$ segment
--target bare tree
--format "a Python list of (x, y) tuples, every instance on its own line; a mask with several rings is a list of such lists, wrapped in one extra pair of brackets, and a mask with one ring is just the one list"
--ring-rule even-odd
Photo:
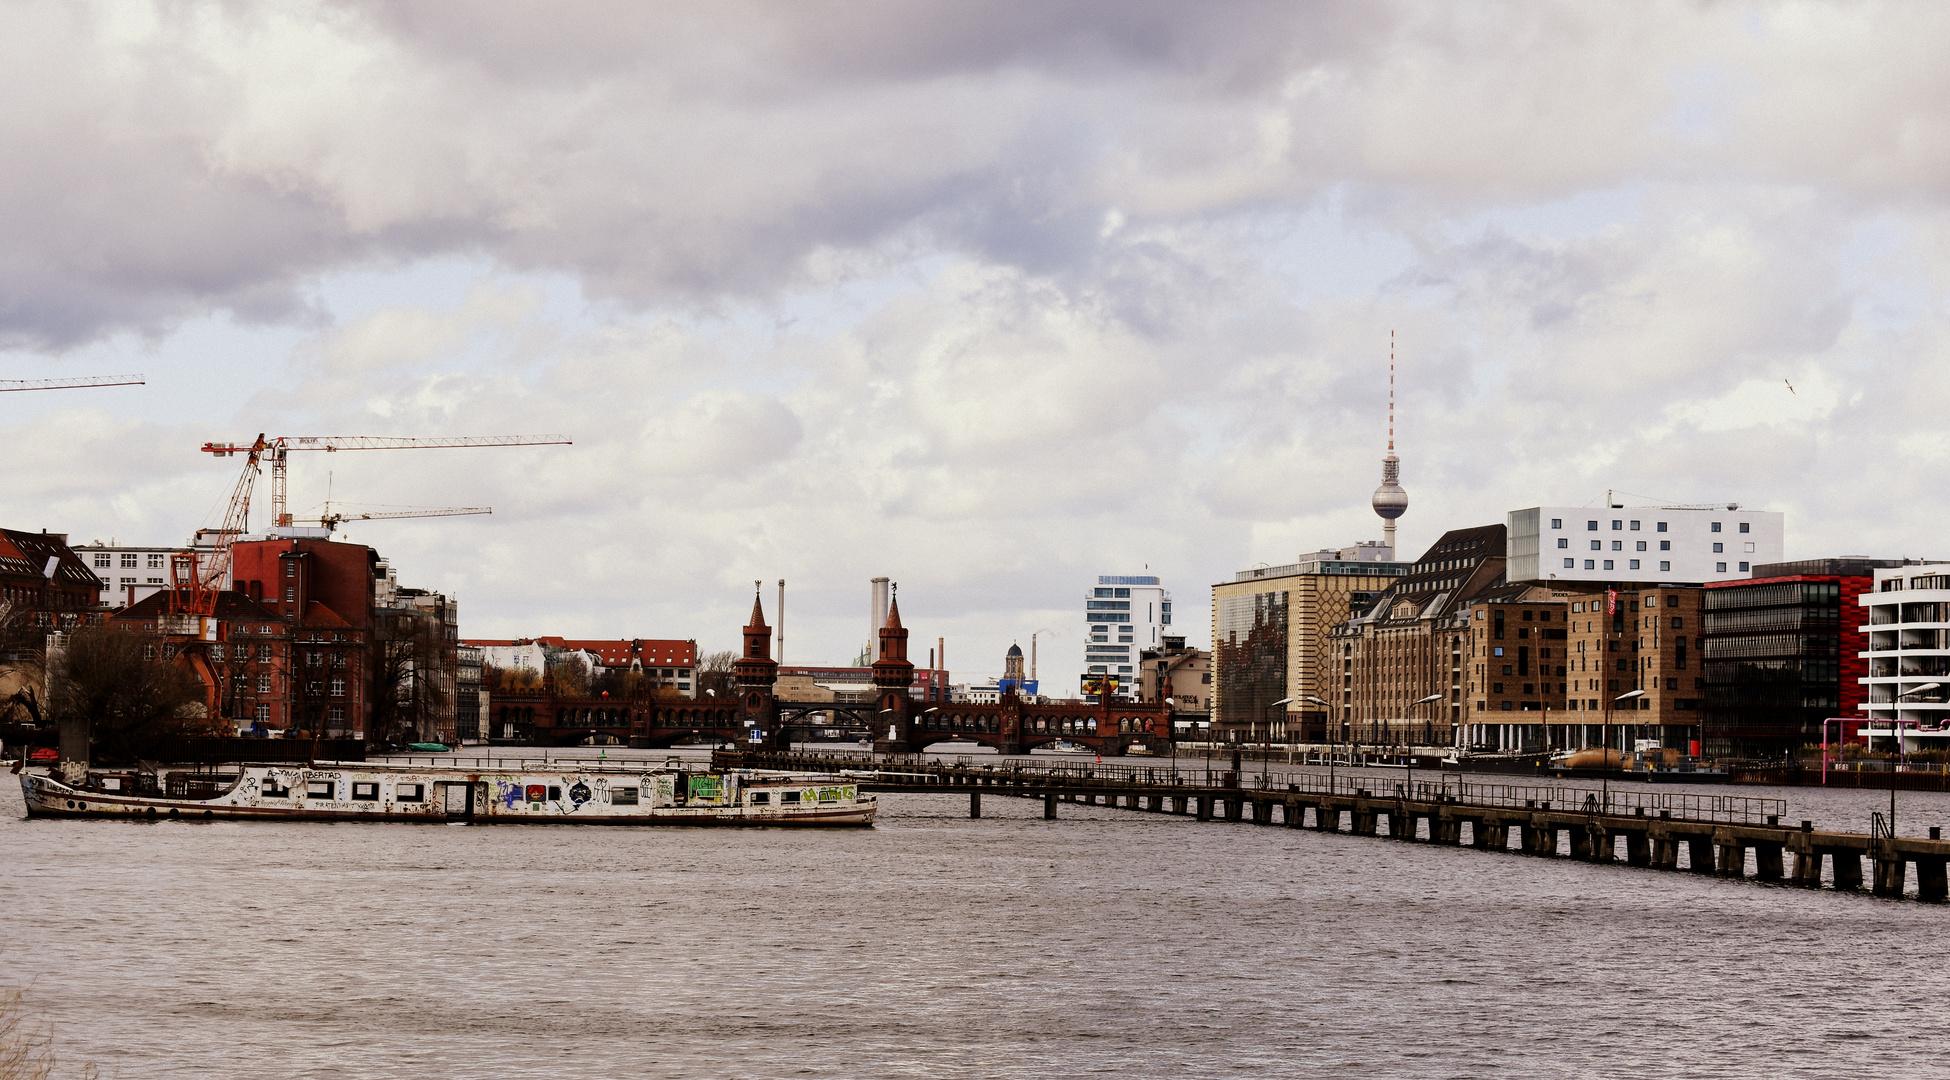
[(554, 683), (554, 693), (560, 697), (584, 697), (588, 695), (590, 674), (587, 663), (579, 656), (568, 656), (549, 663), (548, 672)]
[(707, 654), (702, 657), (696, 668), (697, 679), (695, 685), (700, 696), (707, 690), (715, 691), (718, 697), (729, 696), (733, 669), (739, 657), (734, 651), (725, 650)]
[(444, 676), (442, 625), (435, 619), (402, 616), (394, 619), (372, 651), (375, 666), (368, 741), (379, 743), (412, 742), (442, 737), (446, 734), (437, 730), (437, 719), (445, 714), (451, 698)]
[(46, 631), (33, 625), (31, 614), (15, 601), (0, 599), (0, 725), (40, 725), (44, 719), (40, 691), (45, 679)]
[(84, 626), (67, 633), (65, 646), (52, 663), (50, 714), (59, 721), (86, 721), (92, 729), (92, 743), (102, 757), (119, 760), (144, 755), (157, 740), (212, 733), (213, 720), (203, 715), (204, 690), (198, 678), (154, 635), (102, 626)]

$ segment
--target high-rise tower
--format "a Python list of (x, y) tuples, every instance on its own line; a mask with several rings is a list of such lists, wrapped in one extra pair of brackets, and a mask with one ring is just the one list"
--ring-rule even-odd
[(1395, 520), (1405, 512), (1408, 506), (1408, 496), (1399, 483), (1399, 461), (1396, 455), (1394, 442), (1395, 414), (1394, 332), (1391, 329), (1388, 410), (1388, 451), (1383, 461), (1383, 474), (1382, 483), (1373, 494), (1371, 506), (1384, 523), (1384, 539), (1389, 551), (1386, 559), (1395, 560)]

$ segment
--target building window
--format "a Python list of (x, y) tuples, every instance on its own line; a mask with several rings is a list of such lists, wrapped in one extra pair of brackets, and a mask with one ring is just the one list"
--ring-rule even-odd
[(268, 673), (258, 673), (256, 683), (257, 692), (261, 694), (270, 692), (272, 688), (272, 676)]
[(1670, 561), (1660, 561), (1659, 568), (1662, 572), (1670, 572)]
[(1596, 531), (1598, 528), (1598, 522), (1595, 520), (1589, 520), (1587, 523), (1587, 531)]
[(1641, 527), (1641, 522), (1637, 520), (1632, 520), (1629, 524), (1630, 531), (1640, 531)]
[(1561, 549), (1568, 548), (1568, 538), (1559, 537), (1556, 542), (1556, 546)]
[(1738, 570), (1744, 572), (1750, 572), (1750, 563), (1743, 561), (1738, 563)]
[(1587, 570), (1595, 569), (1594, 560), (1585, 559), (1583, 568)]
[(1504, 689), (1502, 682), (1492, 683), (1491, 692), (1495, 694), (1502, 694)]
[(1563, 567), (1569, 569), (1574, 568), (1575, 560), (1571, 558), (1565, 558), (1563, 561)]
[(1617, 531), (1622, 529), (1622, 521), (1614, 518), (1611, 522), (1611, 526), (1612, 530)]
[(146, 561), (146, 566), (150, 569), (162, 569), (164, 564), (162, 554), (148, 554)]
[(1660, 550), (1665, 551), (1671, 550), (1671, 541), (1660, 541)]
[(1668, 524), (1665, 522), (1656, 522), (1656, 531), (1661, 533), (1668, 531)]
[(295, 586), (286, 585), (283, 598), (286, 603), (292, 603), (295, 599)]
[(272, 648), (270, 644), (266, 643), (262, 643), (257, 646), (256, 657), (261, 662), (269, 662), (272, 658)]
[(1606, 570), (1610, 570), (1614, 569), (1614, 560), (1604, 560), (1604, 564), (1603, 568)]
[(120, 560), (119, 564), (121, 568), (130, 569), (135, 569), (138, 564), (137, 556), (132, 553), (125, 553), (120, 556)]
[(1623, 550), (1622, 545), (1622, 541), (1612, 541), (1611, 546), (1611, 550), (1615, 551), (1619, 551)]
[(1718, 533), (1722, 532), (1722, 522), (1711, 522), (1710, 531), (1713, 533)]
[(1715, 542), (1712, 546), (1713, 553), (1724, 553), (1724, 544), (1720, 542)]
[(1602, 542), (1594, 539), (1590, 541), (1590, 549), (1595, 551), (1602, 549)]
[(1673, 616), (1670, 623), (1671, 629), (1679, 629), (1683, 628), (1684, 622), (1683, 617), (1679, 616)]
[(1738, 531), (1741, 533), (1748, 533), (1750, 530), (1749, 523), (1745, 522), (1741, 522), (1738, 526)]
[(267, 704), (258, 704), (255, 709), (255, 719), (260, 724), (268, 723), (270, 719), (270, 706)]
[(1724, 562), (1716, 562), (1716, 572), (1721, 573), (1725, 573), (1727, 569), (1727, 564)]
[(93, 564), (95, 568), (108, 568), (111, 564), (111, 559), (109, 555), (101, 553), (94, 555)]
[(1630, 560), (1628, 568), (1635, 570), (1640, 569), (1640, 560), (1634, 559)]
[(1550, 527), (1553, 529), (1562, 529), (1562, 519), (1552, 518)]
[(1635, 550), (1641, 551), (1645, 551), (1648, 549), (1648, 545), (1646, 541), (1637, 541)]

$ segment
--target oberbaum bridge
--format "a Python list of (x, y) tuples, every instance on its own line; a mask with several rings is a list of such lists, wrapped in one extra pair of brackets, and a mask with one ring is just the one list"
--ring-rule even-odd
[[(1916, 869), (1916, 899), (1950, 900), (1950, 845), (1933, 826), (1925, 837), (1897, 836), (1894, 797), (1889, 814), (1875, 813), (1870, 833), (1817, 831), (1811, 821), (1784, 824), (1785, 801), (1777, 798), (1462, 782), (1460, 777), (1376, 776), (1371, 773), (1243, 774), (1235, 757), (1229, 769), (1108, 765), (1100, 761), (940, 760), (921, 757), (922, 747), (947, 739), (984, 744), (1010, 756), (1059, 739), (1115, 756), (1139, 747), (1170, 755), (1168, 705), (1114, 701), (1104, 693), (1098, 703), (1028, 704), (1011, 692), (995, 705), (927, 703), (910, 695), (914, 674), (896, 598), (881, 630), (872, 676), (876, 700), (861, 705), (780, 703), (772, 694), (777, 672), (761, 602), (756, 600), (727, 698), (699, 701), (559, 702), (556, 718), (533, 717), (538, 740), (561, 743), (604, 733), (637, 748), (658, 748), (703, 738), (745, 747), (714, 754), (714, 766), (841, 772), (868, 790), (968, 795), (970, 817), (981, 817), (983, 794), (1043, 800), (1043, 818), (1054, 820), (1061, 802), (1320, 831), (1648, 868), (1852, 891), (1867, 885), (1876, 896), (1903, 898), (1910, 865)], [(812, 713), (846, 713), (856, 729), (874, 732), (873, 753), (839, 756), (792, 751), (813, 726)]]

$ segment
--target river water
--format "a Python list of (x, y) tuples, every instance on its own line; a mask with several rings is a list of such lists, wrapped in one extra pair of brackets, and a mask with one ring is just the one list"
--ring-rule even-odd
[[(50, 1026), (65, 1066), (93, 1061), (105, 1077), (1224, 1077), (1796, 1077), (1945, 1075), (1950, 1002), (1942, 907), (1773, 885), (1063, 804), (1057, 822), (1041, 821), (1041, 802), (990, 796), (974, 821), (965, 795), (885, 795), (873, 830), (812, 831), (27, 821), (10, 777), (0, 797), (0, 985), (25, 985), (32, 1016)], [(1862, 830), (1886, 793), (1736, 788), (1789, 800), (1789, 819)], [(1950, 795), (1902, 793), (1903, 833), (1950, 822)]]

